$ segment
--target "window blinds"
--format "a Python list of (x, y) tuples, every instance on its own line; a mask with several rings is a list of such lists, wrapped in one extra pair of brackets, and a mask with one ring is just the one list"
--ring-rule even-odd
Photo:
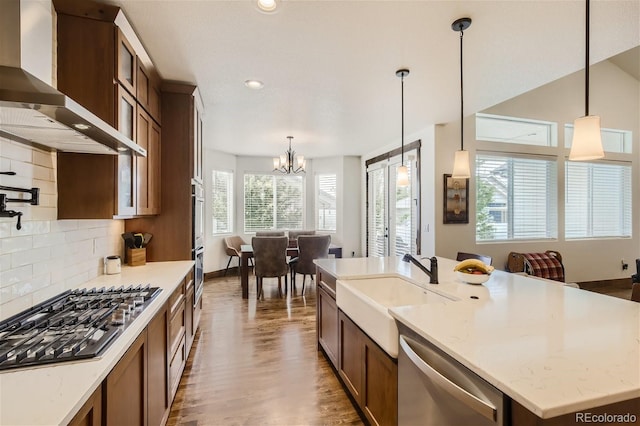
[(476, 176), (477, 180), (476, 191), (477, 206), (476, 217), (476, 241), (540, 239), (557, 238), (557, 179), (556, 160), (530, 157), (489, 155), (477, 154), (476, 159)]
[(252, 232), (271, 229), (280, 230), (301, 230), (303, 226), (303, 194), (304, 180), (302, 176), (278, 176), (258, 174), (244, 174), (244, 224), (245, 232)]
[(212, 230), (213, 234), (231, 233), (233, 229), (233, 204), (234, 200), (233, 191), (233, 172), (217, 171), (212, 171), (212, 197), (213, 207)]
[(316, 210), (317, 221), (316, 228), (317, 230), (328, 231), (336, 231), (336, 216), (337, 208), (336, 185), (336, 174), (321, 174), (317, 176), (317, 187)]

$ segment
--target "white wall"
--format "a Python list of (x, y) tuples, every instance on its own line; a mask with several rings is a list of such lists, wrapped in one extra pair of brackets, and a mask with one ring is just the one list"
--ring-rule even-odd
[[(435, 217), (435, 196), (436, 192), (434, 171), (435, 167), (435, 136), (436, 126), (428, 126), (419, 131), (405, 136), (405, 146), (417, 140), (421, 140), (421, 168), (420, 172), (421, 200), (421, 256), (433, 256), (436, 252), (434, 225)], [(361, 156), (361, 176), (361, 252), (363, 256), (366, 252), (366, 214), (366, 161), (400, 147), (401, 142), (399, 139), (381, 148)]]
[[(7, 209), (23, 212), (22, 229), (16, 230), (16, 218), (0, 218), (0, 317), (4, 318), (34, 305), (66, 290), (77, 286), (103, 273), (103, 256), (116, 254), (123, 255), (123, 243), (120, 235), (124, 230), (124, 222), (120, 220), (57, 220), (56, 155), (0, 138), (0, 171), (16, 171), (16, 176), (0, 175), (0, 185), (24, 188), (40, 187), (40, 205), (34, 206), (18, 203), (7, 203)], [(25, 197), (24, 193), (1, 191), (12, 198)]]
[[(230, 171), (234, 173), (234, 177), (237, 177), (236, 170), (236, 156), (218, 151), (209, 149), (205, 149), (203, 155), (203, 176), (205, 195), (205, 242), (204, 265), (204, 271), (208, 272), (220, 270), (225, 268), (228, 258), (225, 252), (224, 243), (224, 237), (230, 235), (234, 235), (235, 232), (227, 235), (212, 235), (212, 221), (211, 219), (213, 215), (211, 198), (212, 190), (212, 170), (226, 171)], [(236, 232), (238, 228), (238, 218), (235, 214), (233, 224)], [(237, 201), (237, 188), (234, 188)], [(233, 266), (237, 266), (237, 260)]]
[[(640, 257), (640, 213), (640, 198), (636, 187), (639, 180), (638, 160), (640, 125), (640, 83), (608, 61), (591, 66), (590, 113), (601, 116), (602, 127), (633, 130), (633, 236), (629, 239), (609, 239), (564, 241), (564, 167), (558, 167), (558, 241), (542, 242), (492, 243), (475, 244), (475, 179), (470, 179), (469, 224), (442, 224), (442, 207), (436, 207), (436, 251), (439, 256), (455, 257), (457, 251), (467, 251), (493, 256), (495, 268), (503, 269), (509, 252), (539, 252), (552, 249), (562, 253), (567, 281), (581, 282), (629, 277), (635, 270), (635, 258)], [(558, 149), (562, 152), (564, 144), (564, 123), (572, 124), (574, 119), (584, 114), (584, 72), (578, 72), (488, 109), (482, 112), (558, 122)], [(436, 128), (436, 153), (439, 160), (436, 164), (436, 206), (442, 206), (443, 199), (442, 190), (442, 173), (452, 173), (454, 152), (459, 146), (459, 122), (454, 122)], [(475, 140), (475, 121), (473, 116), (465, 117), (465, 147), (474, 158), (477, 144)], [(623, 257), (629, 264), (629, 270), (623, 271), (620, 264)]]

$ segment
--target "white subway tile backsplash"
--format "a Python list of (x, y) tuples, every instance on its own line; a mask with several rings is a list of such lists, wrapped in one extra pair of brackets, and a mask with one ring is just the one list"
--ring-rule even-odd
[(2, 153), (2, 157), (6, 158), (10, 160), (17, 160), (25, 162), (32, 162), (32, 153), (33, 149), (25, 145), (6, 141), (2, 141), (1, 151)]
[(15, 226), (11, 230), (11, 236), (16, 237), (32, 235), (37, 234), (45, 234), (50, 232), (50, 221), (25, 221), (22, 225), (22, 227), (19, 231)]
[(53, 232), (62, 231), (64, 232), (78, 229), (78, 222), (82, 222), (81, 221), (75, 220), (57, 220), (59, 221), (52, 222), (51, 225), (51, 231)]
[(32, 159), (34, 165), (42, 166), (50, 169), (54, 169), (55, 165), (55, 160), (56, 156), (55, 153), (37, 150), (38, 149), (34, 149)]
[(56, 246), (59, 249), (65, 242), (65, 232), (50, 232), (44, 234), (36, 235), (32, 236), (33, 248), (46, 247)]
[(0, 252), (4, 254), (11, 253), (28, 250), (32, 248), (32, 236), (19, 236), (17, 237), (8, 237), (0, 239)]
[(32, 265), (20, 266), (22, 267), (10, 269), (6, 271), (0, 272), (0, 287), (3, 288), (9, 287), (18, 284), (22, 282), (26, 282), (31, 279), (32, 275)]
[(10, 269), (11, 265), (11, 255), (9, 254), (3, 254), (1, 255), (0, 256), (0, 272)]
[[(11, 205), (11, 209), (23, 212), (21, 230), (16, 229), (16, 218), (0, 218), (0, 319), (13, 315), (73, 287), (81, 286), (85, 282), (103, 273), (103, 260), (106, 255), (122, 254), (123, 244), (120, 235), (124, 230), (124, 220), (57, 220), (56, 154), (0, 139), (0, 168), (4, 171), (17, 171), (17, 176), (0, 175), (0, 184), (23, 188), (40, 187), (40, 202), (38, 206), (19, 204)], [(29, 197), (23, 194), (12, 193), (12, 197)]]
[(69, 231), (65, 233), (65, 238), (66, 242), (70, 243), (79, 241), (83, 241), (93, 237), (89, 229), (81, 229), (73, 231)]
[(16, 268), (27, 265), (36, 265), (40, 262), (47, 261), (51, 258), (51, 249), (48, 247), (44, 247), (42, 248), (34, 249), (23, 251), (16, 252), (12, 254), (11, 263), (11, 268)]

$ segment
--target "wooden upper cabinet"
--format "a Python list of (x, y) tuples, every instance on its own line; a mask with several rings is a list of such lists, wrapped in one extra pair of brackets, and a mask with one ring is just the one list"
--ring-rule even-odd
[(118, 82), (130, 93), (135, 96), (137, 94), (136, 89), (136, 82), (138, 73), (137, 56), (133, 48), (124, 35), (121, 29), (116, 28), (115, 34), (116, 38), (115, 67), (115, 72)]
[[(58, 89), (85, 107), (133, 141), (147, 150), (147, 158), (127, 153), (116, 155), (104, 155), (59, 153), (58, 158), (65, 157), (58, 163), (58, 219), (87, 219), (129, 218), (141, 215), (157, 215), (160, 210), (160, 110), (159, 77), (146, 52), (133, 49), (142, 45), (119, 7), (85, 0), (53, 0), (57, 15), (57, 69)], [(96, 182), (101, 182), (100, 191), (96, 191)]]
[(159, 83), (159, 78), (153, 68), (150, 69), (138, 58), (137, 66), (136, 97), (138, 102), (157, 123), (161, 123), (160, 117), (161, 105), (161, 99)]
[(137, 190), (136, 211), (137, 215), (152, 215), (160, 213), (160, 183), (161, 157), (160, 128), (142, 108), (138, 108), (137, 121), (137, 143), (147, 150), (147, 157), (136, 157)]

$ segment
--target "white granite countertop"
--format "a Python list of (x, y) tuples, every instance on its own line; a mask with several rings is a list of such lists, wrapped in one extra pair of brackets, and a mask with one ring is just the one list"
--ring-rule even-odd
[(458, 299), (432, 305), (416, 305), (391, 308), (389, 313), (541, 418), (547, 418), (621, 401), (640, 397), (640, 304), (555, 283), (497, 271), (482, 285), (471, 285), (457, 281), (452, 269), (457, 262), (438, 257), (440, 285), (428, 284), (428, 277), (416, 267), (394, 258), (364, 259), (329, 259), (315, 261), (319, 266), (341, 279), (352, 279), (379, 276), (404, 276), (426, 288)]
[(123, 266), (121, 274), (113, 275), (102, 275), (77, 287), (79, 288), (106, 287), (149, 283), (163, 290), (115, 341), (101, 357), (79, 362), (69, 362), (39, 367), (0, 372), (0, 425), (38, 425), (67, 424), (97, 388), (122, 356), (167, 300), (173, 291), (192, 267), (194, 261), (178, 261), (174, 262), (152, 262), (143, 266), (131, 267)]

